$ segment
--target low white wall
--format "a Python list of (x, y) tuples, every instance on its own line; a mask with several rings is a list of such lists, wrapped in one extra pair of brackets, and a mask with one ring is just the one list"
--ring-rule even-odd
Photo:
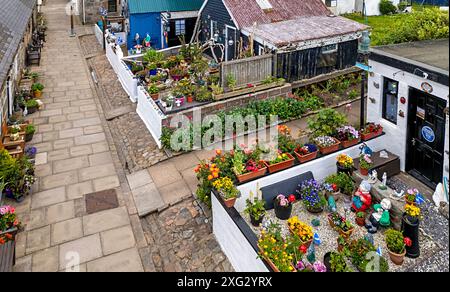
[(158, 106), (149, 95), (143, 87), (139, 86), (137, 89), (137, 106), (136, 111), (144, 123), (158, 145), (161, 148), (162, 145), (160, 140), (162, 132), (162, 122), (166, 117), (162, 111), (160, 110)]
[(351, 13), (355, 11), (355, 1), (357, 0), (337, 0), (336, 14), (340, 15), (342, 14)]
[[(374, 104), (368, 99), (367, 112), (367, 117), (368, 121), (379, 121), (384, 128), (386, 140), (390, 142), (385, 144), (385, 148), (400, 157), (401, 165), (401, 170), (405, 171), (405, 166), (407, 143), (407, 128), (408, 114), (409, 92), (409, 86), (421, 90), (421, 84), (425, 81), (433, 86), (433, 90), (432, 94), (447, 101), (447, 108), (449, 105), (448, 97), (449, 91), (448, 87), (429, 80), (424, 79), (414, 75), (375, 61), (369, 60), (369, 64), (372, 68), (373, 72), (373, 76), (369, 76), (368, 83), (368, 95), (369, 99), (374, 99)], [(382, 105), (383, 83), (383, 76), (399, 82), (398, 91), (398, 98), (406, 97), (406, 104), (398, 103), (398, 111), (402, 110), (405, 114), (404, 117), (397, 116), (397, 123), (396, 125), (382, 118)], [(444, 154), (444, 176), (449, 176), (449, 163), (448, 154)], [(449, 150), (449, 134), (448, 132), (449, 118), (447, 114), (445, 145), (445, 150)]]
[(101, 45), (102, 47), (103, 45), (103, 32), (97, 24), (95, 24), (94, 27), (94, 32), (96, 37), (98, 41)]
[(211, 195), (213, 222), (213, 232), (222, 250), (227, 257), (236, 272), (268, 272), (267, 268), (258, 255), (224, 208), (213, 193)]
[[(380, 1), (381, 0), (367, 0), (365, 1), (366, 7), (366, 14), (369, 16), (373, 16), (380, 15), (379, 5)], [(363, 4), (363, 0), (355, 0), (355, 11), (357, 12), (361, 12), (362, 10)], [(400, 0), (391, 0), (392, 3), (396, 6), (399, 4)], [(348, 0), (344, 0), (344, 2), (346, 1)]]
[[(119, 81), (121, 82), (122, 86), (129, 96), (130, 100), (133, 102), (137, 102), (137, 81), (134, 77), (133, 73), (129, 69), (127, 65), (122, 61), (123, 55), (121, 48), (117, 45), (113, 43), (106, 43), (106, 55), (110, 63), (118, 77)], [(113, 47), (116, 47), (114, 52)]]

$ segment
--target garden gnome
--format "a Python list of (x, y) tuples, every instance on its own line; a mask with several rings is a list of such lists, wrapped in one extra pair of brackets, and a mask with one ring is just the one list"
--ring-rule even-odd
[(144, 40), (144, 46), (146, 47), (150, 47), (151, 45), (151, 38), (149, 34), (147, 32), (147, 34)]
[(382, 226), (382, 227), (386, 227), (390, 226), (390, 220), (389, 209), (390, 211), (392, 205), (390, 200), (388, 199), (383, 199), (380, 204), (375, 204), (373, 207), (375, 211), (369, 218), (369, 222), (367, 223), (365, 227), (366, 227), (369, 233), (375, 233), (377, 232), (379, 227)]
[(370, 194), (371, 187), (370, 183), (364, 180), (365, 181), (362, 181), (358, 189), (355, 193), (352, 200), (353, 203), (351, 208), (353, 212), (363, 212), (370, 208), (372, 203), (372, 198)]
[(334, 197), (331, 194), (328, 198), (328, 206), (329, 210), (331, 213), (336, 212), (336, 205)]

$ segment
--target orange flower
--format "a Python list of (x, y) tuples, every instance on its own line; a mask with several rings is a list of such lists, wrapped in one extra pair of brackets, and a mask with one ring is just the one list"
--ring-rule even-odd
[(221, 155), (222, 154), (222, 150), (221, 149), (217, 149), (216, 152), (217, 155)]
[(218, 178), (219, 174), (218, 176), (218, 172), (214, 172), (213, 175), (214, 178)]
[(13, 239), (12, 238), (12, 235), (10, 233), (6, 233), (8, 234), (5, 234), (5, 237), (9, 240)]
[(5, 242), (5, 241), (1, 236), (0, 238), (0, 245), (4, 244)]
[(208, 180), (212, 180), (213, 178), (213, 176), (212, 175), (208, 175)]

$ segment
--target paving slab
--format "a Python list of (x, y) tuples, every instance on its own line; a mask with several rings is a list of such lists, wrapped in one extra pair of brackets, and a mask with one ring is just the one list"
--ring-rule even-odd
[(183, 181), (185, 180), (181, 180), (174, 183), (161, 187), (158, 189), (161, 196), (161, 197), (165, 203), (171, 205), (180, 201), (188, 196), (192, 194), (189, 188), (185, 182)]
[(27, 254), (40, 250), (50, 247), (50, 226), (46, 226), (41, 228), (33, 230), (28, 232), (27, 236), (26, 251)]
[(178, 181), (182, 180), (182, 178), (174, 163), (170, 162), (164, 162), (154, 166), (150, 167), (148, 170), (151, 176), (154, 183), (158, 188), (167, 185), (171, 184)]
[(32, 271), (35, 272), (57, 272), (59, 269), (59, 248), (57, 245), (56, 247), (52, 247), (33, 254), (32, 265)]
[(102, 244), (103, 252), (104, 255), (108, 255), (114, 253), (134, 247), (136, 243), (134, 236), (133, 231), (130, 225), (125, 226), (117, 228), (100, 233), (101, 240)]
[(153, 181), (148, 171), (146, 170), (142, 170), (128, 175), (127, 176), (128, 183), (131, 189), (132, 190), (133, 190), (139, 187), (152, 183)]
[(71, 200), (81, 198), (86, 194), (91, 193), (94, 191), (92, 181), (89, 180), (84, 182), (70, 185), (67, 186), (67, 198)]
[(87, 263), (87, 271), (90, 272), (144, 272), (139, 254), (136, 248), (132, 248), (127, 250), (107, 256), (97, 260), (93, 261)]
[(85, 237), (72, 241), (60, 245), (59, 252), (59, 269), (62, 270), (72, 266), (77, 265), (100, 258), (103, 254), (102, 253), (101, 243), (99, 234), (95, 234), (90, 236)]
[(59, 187), (52, 189), (33, 194), (32, 198), (31, 209), (35, 209), (46, 206), (51, 205), (65, 201), (66, 197), (65, 196), (65, 187), (61, 186), (63, 187)]
[(139, 216), (141, 217), (156, 211), (164, 206), (165, 204), (155, 184), (151, 183), (137, 188), (131, 191), (132, 193)]
[(89, 215), (83, 216), (83, 230), (85, 235), (88, 235), (115, 228), (130, 224), (128, 213), (125, 206), (119, 208), (113, 209), (100, 212)]
[(80, 218), (74, 218), (69, 220), (63, 221), (52, 225), (51, 230), (51, 245), (53, 246), (80, 238), (83, 236), (82, 219)]

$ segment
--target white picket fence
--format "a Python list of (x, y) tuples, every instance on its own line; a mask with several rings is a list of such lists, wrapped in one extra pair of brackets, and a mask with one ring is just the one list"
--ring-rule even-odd
[(139, 86), (137, 90), (137, 106), (136, 111), (155, 140), (155, 141), (160, 148), (162, 147), (160, 139), (162, 134), (162, 122), (166, 117), (165, 115), (143, 87)]

